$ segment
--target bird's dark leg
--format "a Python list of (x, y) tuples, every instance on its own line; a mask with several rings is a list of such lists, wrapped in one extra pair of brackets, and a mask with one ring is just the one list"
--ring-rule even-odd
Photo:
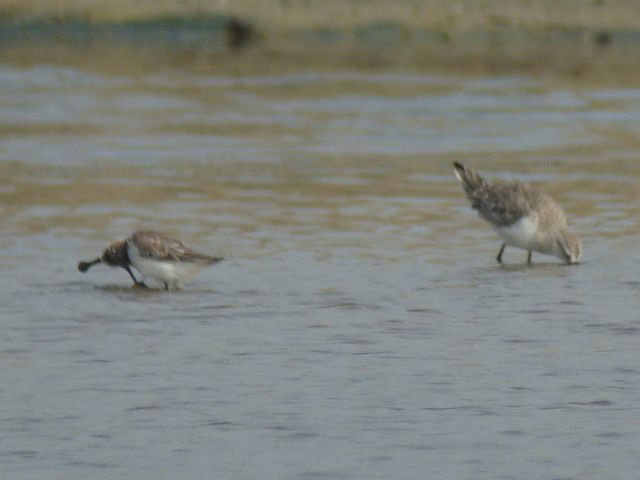
[(502, 255), (505, 249), (506, 245), (507, 244), (503, 243), (497, 256), (496, 259), (498, 263), (502, 263)]
[(146, 283), (145, 285), (143, 281), (138, 281), (134, 275), (133, 274), (129, 266), (130, 265), (124, 265), (123, 267), (129, 274), (133, 280), (134, 282), (134, 286), (146, 288)]
[(532, 261), (531, 263), (532, 255), (532, 251), (528, 251), (528, 255), (527, 260), (528, 265), (531, 265)]
[(169, 284), (167, 282), (163, 282), (165, 287), (165, 290), (169, 291), (170, 289)]

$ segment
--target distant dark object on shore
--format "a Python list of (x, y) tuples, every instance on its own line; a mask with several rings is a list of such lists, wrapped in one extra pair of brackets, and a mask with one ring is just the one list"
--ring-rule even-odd
[(250, 23), (235, 16), (231, 16), (224, 26), (225, 42), (227, 47), (232, 50), (240, 50), (246, 47), (251, 41), (255, 39), (256, 33), (254, 28)]
[(597, 45), (605, 47), (610, 45), (612, 41), (612, 36), (610, 32), (606, 31), (599, 31), (594, 34), (594, 40)]

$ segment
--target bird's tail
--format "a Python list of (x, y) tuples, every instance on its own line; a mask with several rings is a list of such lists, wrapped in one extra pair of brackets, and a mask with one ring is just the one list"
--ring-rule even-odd
[(479, 175), (476, 171), (458, 162), (454, 162), (454, 172), (456, 176), (461, 183), (465, 192), (469, 195), (472, 195), (477, 190), (487, 185), (486, 180)]
[(210, 265), (213, 264), (223, 261), (223, 258), (221, 257), (208, 257), (208, 261)]

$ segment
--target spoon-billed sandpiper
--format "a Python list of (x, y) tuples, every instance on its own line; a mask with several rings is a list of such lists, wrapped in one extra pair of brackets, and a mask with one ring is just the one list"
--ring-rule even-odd
[(124, 240), (114, 242), (105, 249), (100, 257), (87, 262), (81, 261), (78, 265), (78, 269), (84, 273), (92, 266), (99, 263), (103, 263), (112, 267), (121, 267), (128, 272), (137, 287), (147, 287), (142, 280), (138, 281), (133, 274), (130, 267), (134, 267), (145, 278), (154, 278), (162, 282), (167, 290), (178, 288), (185, 282), (189, 280), (205, 267), (218, 262), (223, 259), (200, 254), (185, 246), (181, 241), (153, 231), (137, 231)]
[(502, 255), (507, 245), (528, 250), (527, 260), (530, 265), (533, 251), (558, 257), (567, 264), (574, 264), (579, 262), (582, 252), (582, 245), (578, 237), (567, 228), (566, 217), (559, 205), (548, 195), (540, 189), (517, 180), (489, 183), (472, 169), (455, 161), (454, 171), (474, 209), (478, 211), (479, 216), (491, 225), (503, 242), (497, 256), (497, 261), (502, 264)]

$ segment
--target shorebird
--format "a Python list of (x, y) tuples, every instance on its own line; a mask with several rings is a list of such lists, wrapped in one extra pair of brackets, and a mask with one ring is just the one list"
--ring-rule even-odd
[[(134, 287), (146, 287), (143, 279), (154, 278), (162, 282), (167, 290), (178, 288), (185, 282), (189, 280), (205, 267), (223, 260), (221, 258), (204, 255), (196, 252), (185, 246), (180, 240), (169, 237), (161, 233), (152, 231), (137, 231), (126, 239), (113, 242), (103, 252), (101, 256), (93, 260), (79, 262), (78, 269), (84, 273), (92, 266), (101, 262), (112, 267), (120, 267), (126, 270), (134, 281)], [(143, 280), (138, 280), (131, 270), (133, 266), (142, 276)]]
[(454, 173), (460, 181), (473, 209), (477, 210), (480, 217), (491, 225), (503, 242), (496, 258), (502, 264), (502, 255), (507, 245), (524, 249), (528, 251), (527, 262), (531, 264), (532, 251), (556, 256), (567, 264), (575, 264), (579, 262), (582, 252), (581, 240), (568, 229), (565, 214), (557, 203), (547, 194), (538, 188), (517, 180), (489, 183), (472, 169), (454, 161)]

